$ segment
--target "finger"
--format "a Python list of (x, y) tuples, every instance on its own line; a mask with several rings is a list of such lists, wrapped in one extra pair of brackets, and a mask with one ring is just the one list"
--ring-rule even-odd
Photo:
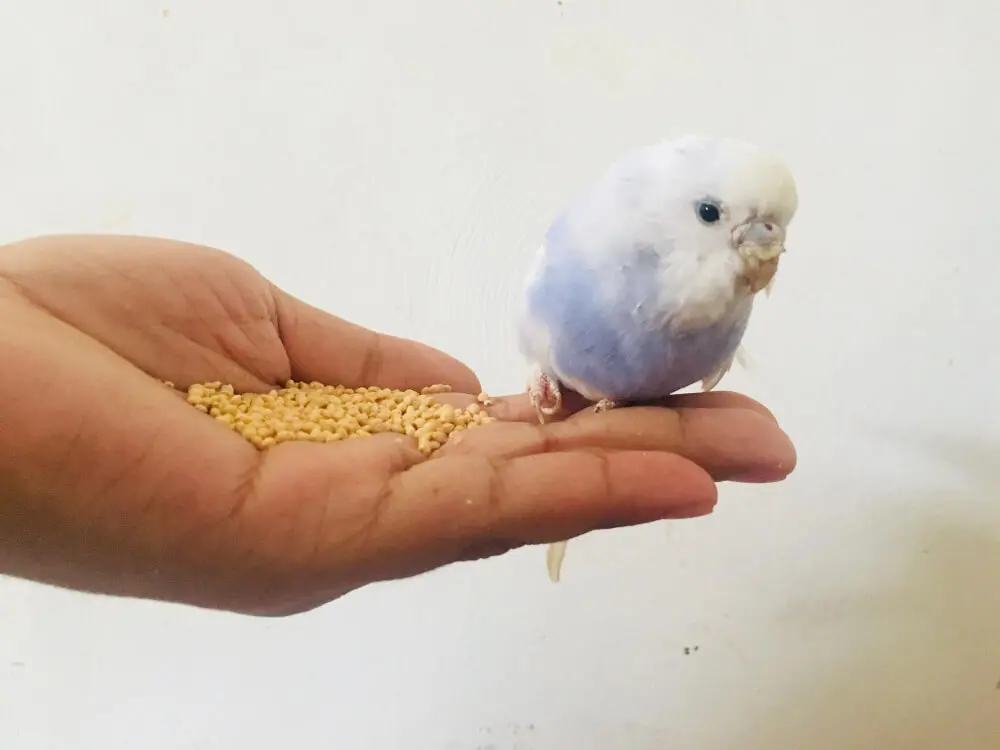
[(388, 388), (417, 389), (436, 384), (450, 385), (456, 391), (478, 393), (481, 388), (478, 378), (468, 367), (449, 355), (417, 342), (378, 333), (333, 316), (275, 288), (274, 292), (281, 337), (289, 359), (293, 379), (343, 385), (347, 387), (378, 386)]
[(684, 518), (711, 513), (717, 498), (717, 488), (709, 475), (687, 459), (666, 453), (595, 449), (517, 457), (503, 462), (479, 455), (455, 456), (446, 460), (424, 462), (395, 477), (383, 504), (376, 531), (370, 535), (365, 556), (378, 568), (377, 577), (410, 575), (451, 562), (494, 554), (523, 545), (561, 541), (598, 529), (641, 524), (666, 518)]
[(714, 408), (747, 409), (758, 413), (772, 420), (777, 421), (773, 413), (765, 406), (759, 402), (745, 395), (733, 392), (719, 391), (677, 394), (664, 399), (661, 405), (671, 408), (685, 407), (690, 408)]
[[(751, 398), (736, 392), (716, 392), (675, 394), (654, 404), (666, 408), (711, 408), (748, 409), (776, 421), (774, 415), (766, 406)], [(490, 395), (490, 405), (486, 407), (487, 411), (498, 420), (519, 422), (538, 423), (538, 417), (527, 393), (495, 397)], [(593, 404), (577, 394), (570, 391), (563, 394), (563, 404), (558, 413), (548, 418), (547, 422), (560, 421), (588, 409)], [(463, 408), (478, 401), (476, 397), (461, 392), (436, 396), (441, 401)]]
[(717, 481), (773, 482), (783, 479), (796, 467), (796, 451), (786, 434), (770, 419), (755, 411), (739, 408), (683, 408), (672, 410), (655, 407), (635, 407), (596, 414), (582, 413), (571, 419), (546, 425), (519, 423), (495, 423), (464, 432), (452, 438), (438, 453), (437, 458), (453, 455), (484, 455), (500, 460), (542, 452), (572, 451), (595, 445), (608, 449), (632, 451), (657, 451), (675, 453), (701, 466)]

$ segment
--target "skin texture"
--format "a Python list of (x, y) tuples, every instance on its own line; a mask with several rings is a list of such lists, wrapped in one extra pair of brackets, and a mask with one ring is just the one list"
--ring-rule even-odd
[(391, 434), (334, 444), (283, 444), (262, 452), (197, 411), (157, 379), (185, 388), (191, 383), (222, 379), (242, 390), (265, 390), (290, 378), (351, 386), (422, 387), (443, 381), (459, 392), (446, 400), (467, 405), (482, 388), (474, 372), (453, 358), (415, 342), (378, 334), (324, 313), (282, 292), (242, 261), (218, 250), (159, 239), (91, 236), (38, 238), (0, 248), (0, 511), (0, 573), (95, 593), (157, 599), (260, 615), (287, 615), (312, 609), (369, 583), (413, 576), (453, 562), (495, 555), (523, 545), (554, 542), (599, 529), (708, 514), (715, 507), (718, 481), (781, 481), (795, 466), (795, 450), (768, 410), (746, 397), (724, 392), (673, 397), (666, 407), (631, 408), (597, 415), (569, 398), (553, 421), (540, 426), (526, 394), (499, 398), (489, 410), (502, 421), (472, 431), (426, 460), (410, 440)]

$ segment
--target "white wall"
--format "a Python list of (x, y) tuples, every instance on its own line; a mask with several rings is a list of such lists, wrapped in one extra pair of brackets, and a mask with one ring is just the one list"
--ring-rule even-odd
[(800, 184), (800, 208), (775, 296), (760, 306), (746, 342), (756, 366), (725, 381), (771, 405), (800, 448), (799, 470), (778, 487), (724, 486), (717, 514), (707, 519), (592, 535), (571, 545), (561, 586), (550, 585), (540, 548), (364, 591), (304, 617), (262, 621), (148, 603), (96, 599), (5, 580), (0, 587), (0, 746), (6, 750), (182, 750), (290, 748), (386, 749), (975, 750), (1000, 747), (1000, 473), (999, 347), (1000, 209), (1000, 6), (988, 0), (729, 1), (607, 0), (246, 1), (33, 0), (0, 4), (0, 242), (47, 232), (107, 231), (164, 235), (226, 247), (307, 300), (354, 320), (446, 348), (478, 369), (491, 393), (518, 389), (524, 380), (509, 321), (512, 298), (549, 219), (567, 198), (625, 148), (684, 131), (722, 132), (776, 147), (788, 157)]

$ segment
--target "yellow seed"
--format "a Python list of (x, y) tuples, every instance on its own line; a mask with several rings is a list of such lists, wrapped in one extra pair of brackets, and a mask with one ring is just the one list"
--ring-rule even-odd
[(451, 387), (446, 385), (433, 385), (422, 389), (421, 394), (432, 394), (447, 393), (451, 392)]
[[(186, 400), (195, 408), (241, 435), (252, 444), (262, 449), (293, 440), (327, 443), (390, 432), (416, 439), (418, 450), (429, 456), (448, 442), (460, 440), (463, 430), (494, 421), (477, 403), (464, 410), (435, 401), (434, 394), (451, 392), (448, 386), (431, 386), (420, 391), (388, 389), (374, 386), (355, 388), (333, 385), (287, 381), (283, 387), (263, 393), (237, 393), (232, 385), (219, 382), (193, 384), (187, 389)], [(479, 402), (488, 403), (488, 397), (480, 393)]]

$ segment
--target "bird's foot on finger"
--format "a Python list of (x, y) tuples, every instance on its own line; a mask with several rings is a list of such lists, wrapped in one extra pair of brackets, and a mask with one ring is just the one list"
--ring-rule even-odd
[(557, 380), (537, 370), (529, 382), (528, 391), (531, 402), (541, 423), (545, 422), (547, 417), (551, 417), (559, 411), (562, 405), (562, 395), (560, 386)]
[(625, 407), (627, 405), (624, 401), (608, 399), (601, 399), (594, 407), (594, 413), (602, 413), (613, 409)]

